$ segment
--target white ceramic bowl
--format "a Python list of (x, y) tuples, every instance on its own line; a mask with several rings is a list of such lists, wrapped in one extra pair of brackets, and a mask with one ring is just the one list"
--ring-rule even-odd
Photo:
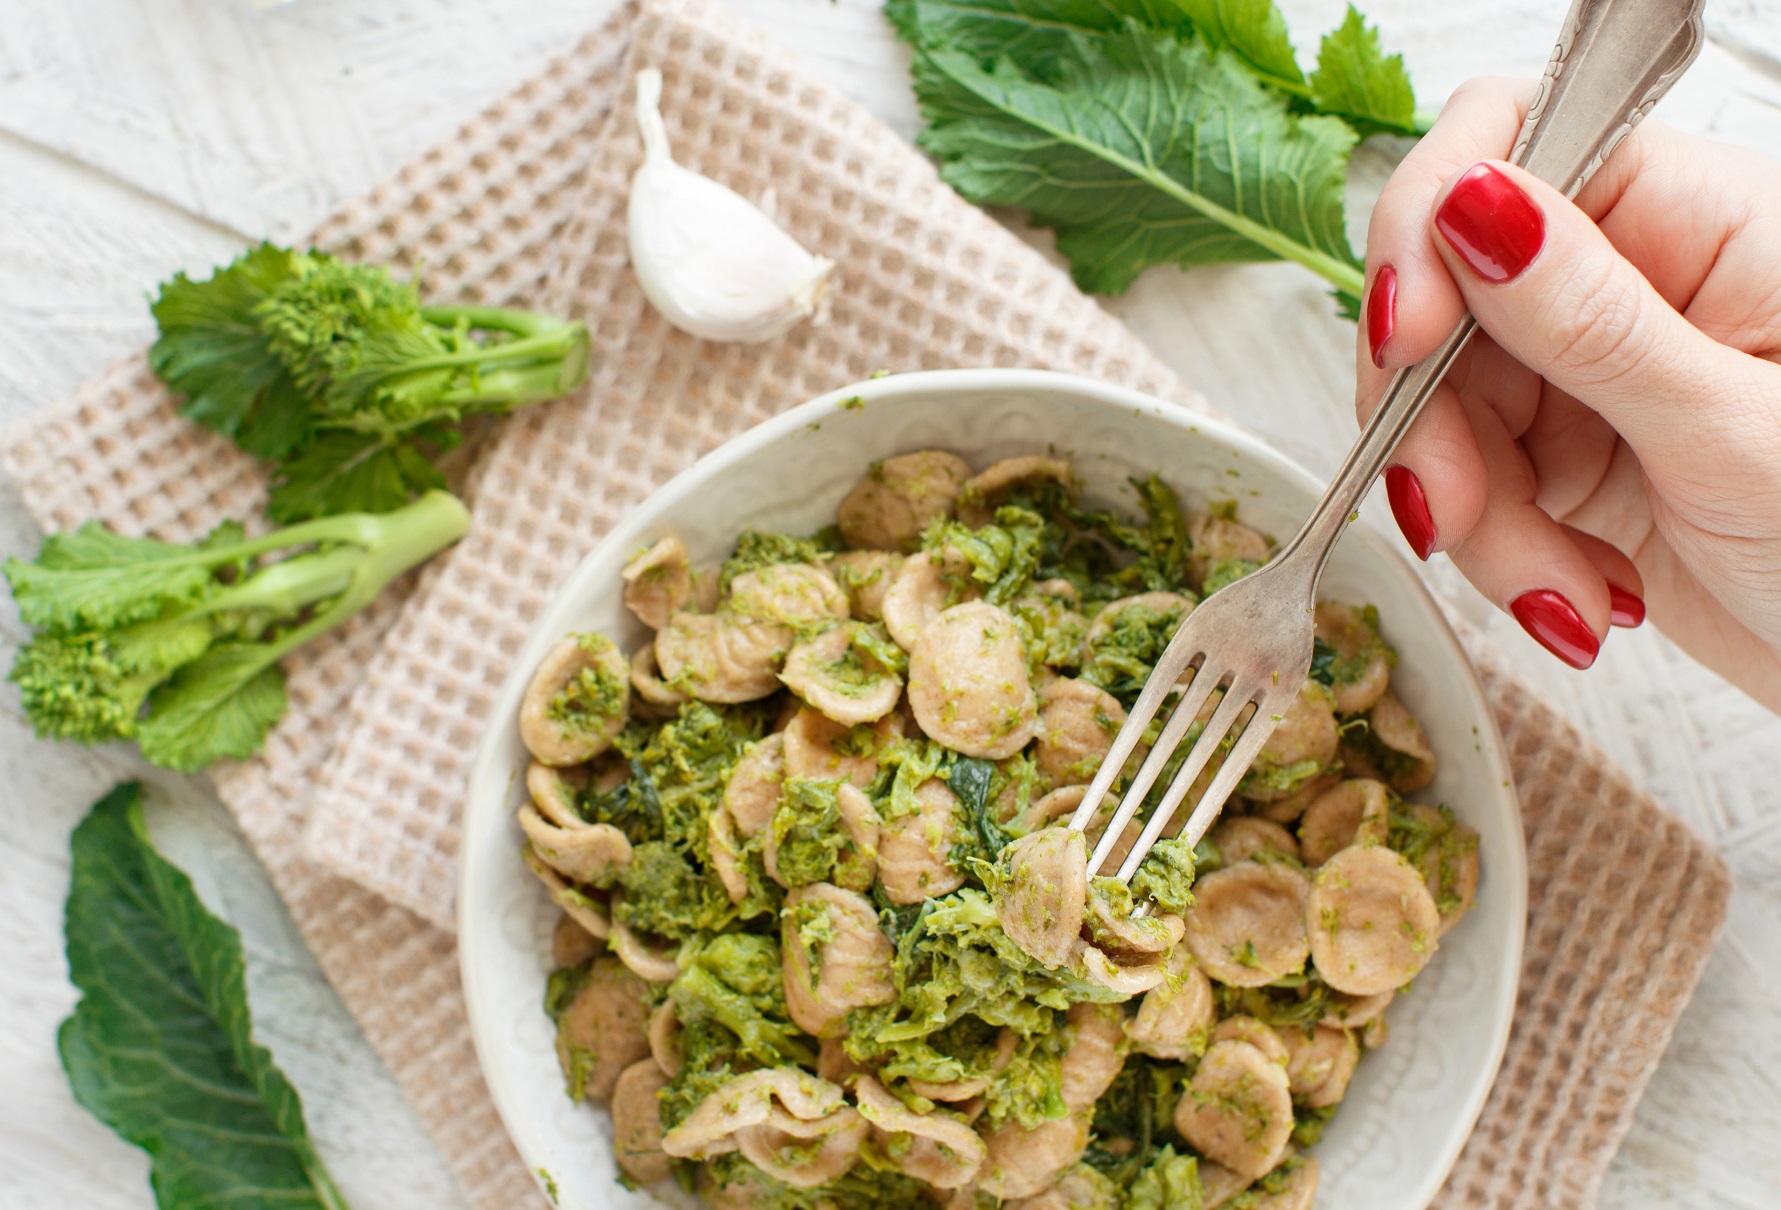
[[(566, 1210), (654, 1205), (615, 1184), (607, 1114), (567, 1100), (542, 1007), (554, 910), (519, 858), (521, 835), (515, 820), (526, 758), (515, 723), (523, 687), (547, 647), (567, 630), (599, 629), (634, 650), (646, 633), (621, 605), (619, 569), (631, 554), (669, 532), (681, 536), (698, 566), (720, 562), (744, 526), (806, 533), (832, 521), (837, 504), (874, 459), (928, 446), (955, 450), (978, 468), (1002, 457), (1052, 448), (1071, 457), (1090, 501), (1137, 510), (1126, 478), (1158, 471), (1185, 501), (1238, 500), (1242, 519), (1280, 537), (1294, 532), (1322, 489), (1311, 475), (1245, 434), (1150, 397), (1089, 380), (1032, 371), (981, 370), (922, 373), (882, 378), (835, 391), (766, 422), (711, 453), (650, 497), (583, 559), (542, 614), (501, 691), (470, 775), (462, 835), (459, 925), (461, 968), (478, 1053), (495, 1101), (521, 1154)], [(1498, 734), (1475, 676), (1435, 604), (1407, 564), (1376, 534), (1357, 524), (1339, 546), (1322, 583), (1323, 596), (1380, 608), (1385, 635), (1402, 656), (1393, 687), (1423, 723), (1442, 764), (1425, 801), (1444, 801), (1480, 833), (1482, 881), (1475, 909), (1442, 943), (1439, 955), (1389, 1011), (1390, 1044), (1364, 1059), (1343, 1106), (1316, 1152), (1322, 1164), (1321, 1210), (1421, 1210), (1440, 1187), (1485, 1100), (1506, 1043), (1516, 992), (1525, 921), (1526, 865), (1518, 808)]]

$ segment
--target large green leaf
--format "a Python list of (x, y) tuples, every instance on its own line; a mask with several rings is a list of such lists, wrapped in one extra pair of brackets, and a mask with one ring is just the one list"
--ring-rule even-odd
[(268, 1052), (253, 1041), (239, 935), (205, 908), (185, 875), (155, 852), (142, 820), (140, 787), (127, 783), (110, 792), (75, 831), (73, 884), (66, 910), (66, 944), (71, 976), (83, 997), (58, 1034), (59, 1049), (77, 1100), (124, 1138), (150, 1152), (155, 1196), (163, 1210), (344, 1210), (342, 1200), (309, 1140), (299, 1098)]
[(1283, 258), (1302, 263), (1348, 294), (1359, 295), (1362, 275), (1344, 232), (1343, 193), (1347, 156), (1357, 136), (1335, 118), (1294, 115), (1281, 95), (1264, 88), (1236, 57), (1128, 22), (1115, 35), (1068, 35), (1048, 81), (1040, 81), (1005, 58), (986, 68), (969, 52), (917, 47), (913, 68), (917, 93), (929, 123), (921, 142), (941, 160), (943, 177), (973, 202), (1026, 207), (1036, 223), (1053, 229), (1081, 287), (1098, 292), (1119, 293), (1147, 266), (1163, 263), (1190, 265)]

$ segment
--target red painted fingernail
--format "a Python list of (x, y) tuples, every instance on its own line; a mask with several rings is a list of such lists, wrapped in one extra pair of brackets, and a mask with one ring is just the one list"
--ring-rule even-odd
[(1438, 208), (1434, 222), (1449, 244), (1478, 276), (1495, 283), (1509, 282), (1524, 271), (1540, 250), (1544, 237), (1544, 216), (1538, 207), (1512, 179), (1487, 163), (1479, 163), (1463, 174)]
[(1530, 635), (1550, 652), (1574, 668), (1586, 669), (1592, 665), (1600, 649), (1600, 642), (1573, 605), (1563, 595), (1551, 590), (1539, 589), (1525, 592), (1510, 602), (1510, 612)]
[(1615, 627), (1632, 628), (1639, 626), (1646, 617), (1646, 608), (1642, 599), (1637, 595), (1616, 585), (1609, 583), (1609, 590), (1611, 605), (1611, 622)]
[(1393, 465), (1384, 473), (1389, 503), (1402, 533), (1420, 559), (1427, 561), (1434, 552), (1437, 541), (1437, 531), (1420, 481), (1412, 471), (1401, 465)]
[(1376, 367), (1384, 368), (1382, 349), (1393, 333), (1395, 325), (1395, 308), (1397, 277), (1395, 269), (1391, 264), (1384, 264), (1377, 271), (1367, 303), (1367, 326), (1371, 357)]

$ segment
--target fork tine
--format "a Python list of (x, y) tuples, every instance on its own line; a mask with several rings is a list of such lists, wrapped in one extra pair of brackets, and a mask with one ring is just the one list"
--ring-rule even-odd
[[(1146, 823), (1132, 851), (1122, 867), (1121, 878), (1128, 880), (1138, 863), (1154, 844), (1157, 837), (1167, 825), (1183, 797), (1216, 753), (1219, 745), (1236, 724), (1240, 715), (1251, 703), (1253, 692), (1240, 695), (1234, 682), (1192, 746), (1161, 802)], [(1119, 810), (1128, 819), (1142, 805), (1143, 795), (1129, 792)], [(1164, 752), (1167, 760), (1167, 750), (1159, 743), (1157, 750)]]
[[(1088, 876), (1093, 877), (1117, 843), (1128, 823), (1138, 810), (1201, 709), (1224, 676), (1223, 670), (1202, 664), (1175, 705), (1161, 733), (1131, 783), (1106, 827), (1088, 862)], [(1089, 803), (1090, 795), (1085, 795), (1082, 805), (1095, 809), (1100, 802)], [(1126, 727), (1132, 726), (1134, 720), (1128, 719)], [(1112, 761), (1103, 761), (1103, 770)]]
[(1174, 637), (1153, 669), (1143, 688), (1068, 825), (1071, 830), (1085, 830), (1094, 813), (1141, 740), (1144, 732), (1158, 712), (1181, 676), (1195, 659), (1203, 656), (1203, 650), (1191, 640), (1185, 624)]
[(1205, 792), (1179, 834), (1191, 845), (1196, 845), (1211, 827), (1236, 787), (1260, 753), (1273, 729), (1256, 725), (1253, 720)]

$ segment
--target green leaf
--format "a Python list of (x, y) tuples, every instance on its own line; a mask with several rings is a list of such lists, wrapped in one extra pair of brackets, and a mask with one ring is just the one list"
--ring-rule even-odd
[(1215, 50), (1228, 49), (1264, 83), (1298, 96), (1306, 95), (1305, 79), (1296, 59), (1285, 20), (1272, 0), (1174, 0), (1190, 18), (1194, 27), (1208, 46)]
[(1351, 294), (1361, 291), (1362, 274), (1345, 237), (1343, 209), (1346, 161), (1357, 136), (1337, 118), (1294, 116), (1280, 96), (1264, 88), (1235, 58), (1128, 23), (1120, 34), (1103, 38), (1072, 34), (1049, 83), (1033, 78), (1004, 58), (987, 70), (966, 52), (917, 49), (914, 66), (917, 93), (930, 124), (920, 141), (942, 161), (942, 177), (973, 202), (1026, 207), (1037, 224), (1054, 229), (1079, 285), (1094, 292), (1119, 293), (1146, 267), (1167, 262), (1185, 266), (1282, 258), (1299, 262)]
[(185, 667), (150, 697), (148, 717), (140, 724), (136, 739), (145, 758), (159, 766), (184, 771), (199, 770), (219, 759), (246, 759), (259, 749), (271, 727), (277, 723), (287, 705), (283, 674), (276, 665), (277, 649), (266, 644), (234, 642), (217, 645)]
[(343, 1210), (345, 1205), (308, 1137), (299, 1096), (264, 1048), (254, 1042), (239, 935), (205, 908), (186, 876), (155, 852), (142, 819), (140, 786), (125, 783), (99, 802), (73, 835), (73, 882), (65, 917), (68, 967), (82, 998), (57, 1035), (59, 1050), (76, 1099), (122, 1137), (150, 1153), (155, 1197), (164, 1210), (228, 1207), (232, 1210)]
[(1418, 133), (1414, 96), (1401, 54), (1385, 55), (1380, 46), (1378, 29), (1367, 27), (1361, 14), (1351, 4), (1342, 25), (1322, 39), (1318, 67), (1309, 81), (1312, 101), (1319, 111), (1343, 116), (1363, 135), (1380, 131), (1412, 135)]
[(310, 432), (310, 407), (262, 333), (255, 311), (279, 285), (293, 277), (304, 255), (263, 243), (204, 281), (194, 281), (182, 272), (163, 285), (151, 308), (161, 333), (148, 352), (151, 369), (174, 391), (186, 395), (181, 414), (234, 439), (245, 451), (266, 458), (284, 458), (304, 443)]
[(1060, 58), (1068, 53), (1071, 33), (1100, 34), (1121, 32), (1128, 17), (1153, 30), (1169, 32), (1183, 39), (1192, 37), (1193, 27), (1183, 0), (889, 0), (884, 12), (901, 37), (912, 46), (955, 50), (970, 54), (984, 64), (1002, 57), (1044, 80)]
[(34, 563), (9, 558), (3, 569), (24, 620), (34, 627), (64, 630), (96, 629), (152, 619), (169, 606), (185, 606), (201, 601), (217, 588), (213, 560), (208, 560), (198, 548), (115, 534), (98, 522), (90, 522), (74, 531), (49, 535)]
[(445, 479), (413, 443), (340, 429), (323, 430), (297, 457), (280, 465), (270, 495), (267, 512), (276, 523), (289, 524), (318, 517), (351, 512), (390, 512), (425, 491), (446, 486)]

